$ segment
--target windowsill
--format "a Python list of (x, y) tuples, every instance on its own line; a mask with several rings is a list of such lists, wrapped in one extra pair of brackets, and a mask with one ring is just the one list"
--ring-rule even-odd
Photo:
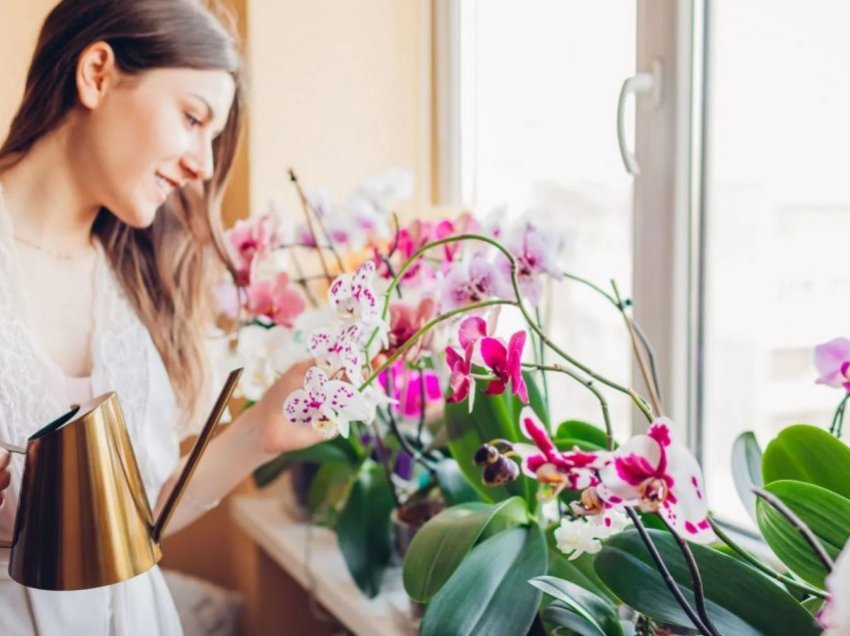
[(381, 594), (373, 599), (366, 598), (351, 579), (334, 535), (329, 529), (308, 525), (297, 519), (289, 509), (290, 503), (277, 496), (243, 496), (232, 499), (230, 512), (235, 521), (274, 561), (308, 591), (312, 578), (315, 598), (347, 628), (358, 635), (412, 636), (418, 632), (417, 622), (412, 618), (410, 602), (402, 586), (401, 569), (396, 566), (387, 570)]

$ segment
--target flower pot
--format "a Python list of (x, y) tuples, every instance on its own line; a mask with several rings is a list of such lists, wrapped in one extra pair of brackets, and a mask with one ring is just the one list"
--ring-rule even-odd
[(394, 549), (394, 562), (400, 565), (403, 561), (405, 554), (417, 531), (430, 519), (446, 507), (445, 502), (441, 499), (426, 498), (407, 502), (399, 508), (393, 510), (391, 514), (393, 543)]

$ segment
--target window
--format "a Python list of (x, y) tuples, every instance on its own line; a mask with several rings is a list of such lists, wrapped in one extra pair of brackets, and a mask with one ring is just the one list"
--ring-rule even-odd
[[(588, 279), (605, 282), (614, 277), (623, 289), (631, 288), (631, 236), (632, 214), (631, 178), (624, 172), (618, 151), (614, 124), (620, 83), (635, 67), (635, 3), (566, 3), (559, 0), (525, 3), (506, 0), (465, 3), (459, 19), (461, 74), (460, 178), (462, 200), (484, 216), (497, 209), (503, 223), (510, 223), (526, 212), (544, 228), (564, 234), (563, 269)], [(603, 299), (579, 284), (564, 282), (545, 310), (553, 338), (579, 359), (592, 363), (594, 369), (625, 382), (630, 372), (630, 348), (620, 315)], [(568, 378), (549, 378), (553, 412), (602, 424), (598, 403), (592, 395)], [(630, 406), (625, 400), (611, 400), (611, 419), (620, 437), (630, 430)]]
[[(764, 444), (782, 427), (799, 421), (827, 425), (837, 396), (814, 384), (813, 345), (848, 333), (845, 313), (850, 284), (846, 247), (850, 233), (850, 181), (844, 146), (850, 138), (850, 84), (843, 80), (850, 44), (841, 29), (850, 21), (850, 6), (838, 0), (819, 2), (817, 16), (794, 0), (568, 3), (552, 0), (524, 4), (505, 0), (471, 1), (457, 5), (444, 21), (451, 81), (437, 83), (443, 91), (441, 130), (450, 153), (440, 162), (444, 181), (456, 184), (450, 194), (482, 213), (506, 204), (508, 220), (528, 209), (548, 211), (547, 221), (568, 235), (564, 268), (598, 282), (614, 278), (636, 298), (635, 315), (655, 344), (667, 412), (684, 428), (705, 469), (711, 506), (720, 517), (739, 526), (751, 525), (733, 489), (729, 464), (732, 442), (741, 431), (753, 429)], [(601, 372), (625, 381), (631, 365), (630, 350), (620, 317), (583, 288), (564, 282), (550, 310), (554, 338)], [(617, 96), (624, 78), (657, 65), (661, 68), (660, 99), (636, 98), (635, 119), (627, 124), (641, 171), (634, 179), (625, 172), (616, 143)], [(558, 413), (599, 422), (595, 401), (579, 388), (564, 386), (553, 406)], [(619, 437), (642, 424), (624, 400), (611, 399)]]

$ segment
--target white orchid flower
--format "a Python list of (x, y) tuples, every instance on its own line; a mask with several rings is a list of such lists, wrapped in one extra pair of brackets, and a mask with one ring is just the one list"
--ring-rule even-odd
[(820, 623), (825, 629), (823, 636), (850, 636), (850, 542), (847, 543), (836, 561), (833, 571), (827, 578), (826, 583), (829, 599), (818, 617)]
[(349, 434), (351, 421), (367, 421), (372, 410), (369, 403), (352, 384), (338, 380), (330, 380), (325, 372), (318, 367), (313, 367), (306, 372), (304, 389), (298, 389), (289, 396), (284, 405), (284, 414), (293, 423), (311, 426), (328, 439), (338, 434), (346, 438)]

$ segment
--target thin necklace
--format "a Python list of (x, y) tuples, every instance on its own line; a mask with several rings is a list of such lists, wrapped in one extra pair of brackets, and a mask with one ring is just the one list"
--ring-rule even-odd
[(77, 252), (58, 252), (47, 249), (35, 242), (15, 234), (14, 238), (21, 243), (45, 254), (55, 259), (62, 260), (75, 260), (90, 256), (93, 252), (93, 250), (85, 250)]

